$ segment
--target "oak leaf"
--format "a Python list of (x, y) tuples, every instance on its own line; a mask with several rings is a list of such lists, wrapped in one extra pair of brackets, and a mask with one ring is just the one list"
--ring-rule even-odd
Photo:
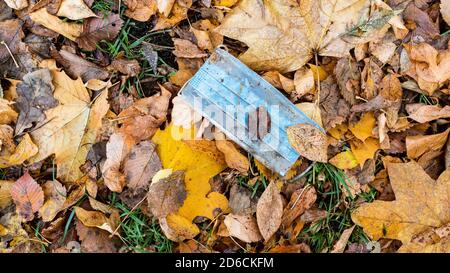
[(374, 240), (385, 238), (400, 240), (403, 244), (399, 252), (409, 251), (414, 248), (416, 252), (450, 251), (448, 236), (431, 242), (416, 240), (420, 235), (427, 231), (446, 226), (449, 222), (450, 218), (450, 212), (448, 208), (450, 192), (450, 172), (448, 169), (435, 181), (429, 177), (415, 161), (407, 163), (387, 163), (387, 169), (389, 174), (390, 182), (395, 194), (395, 201), (383, 201), (377, 200), (372, 203), (363, 204), (352, 213), (352, 219), (357, 225), (362, 226), (366, 234)]
[(31, 162), (37, 162), (55, 153), (55, 160), (58, 167), (57, 177), (61, 178), (62, 182), (74, 182), (83, 176), (80, 167), (85, 161), (88, 151), (93, 144), (102, 125), (102, 119), (108, 110), (107, 91), (103, 91), (95, 98), (91, 101), (90, 95), (80, 79), (72, 80), (63, 72), (52, 70), (53, 84), (55, 86), (54, 97), (59, 101), (60, 105), (45, 112), (47, 119), (30, 134), (39, 148), (39, 153), (30, 159)]
[(315, 52), (322, 56), (342, 57), (349, 54), (349, 50), (359, 43), (367, 42), (376, 37), (377, 30), (383, 28), (394, 14), (392, 10), (375, 6), (371, 9), (371, 1), (363, 0), (336, 0), (304, 1), (282, 0), (272, 1), (242, 0), (225, 19), (217, 31), (226, 36), (242, 41), (249, 46), (249, 50), (240, 56), (241, 60), (255, 70), (278, 70), (282, 72), (294, 71), (300, 68), (313, 57)]

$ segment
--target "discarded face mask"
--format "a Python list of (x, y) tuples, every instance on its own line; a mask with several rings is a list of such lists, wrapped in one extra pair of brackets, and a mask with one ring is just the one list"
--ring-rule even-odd
[(228, 137), (243, 148), (270, 169), (284, 176), (300, 156), (289, 143), (286, 130), (290, 126), (305, 123), (311, 124), (323, 131), (321, 127), (307, 116), (276, 89), (256, 73), (223, 49), (217, 48), (210, 57), (194, 76), (187, 82), (180, 92), (180, 96), (196, 111), (205, 117)]

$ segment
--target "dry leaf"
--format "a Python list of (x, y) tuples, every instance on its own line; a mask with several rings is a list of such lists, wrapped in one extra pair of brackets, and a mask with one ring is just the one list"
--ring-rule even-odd
[(123, 2), (125, 3), (125, 4), (128, 8), (125, 10), (124, 15), (137, 21), (144, 22), (148, 21), (152, 15), (156, 14), (157, 10), (156, 0), (127, 0)]
[(376, 124), (376, 120), (373, 113), (371, 112), (367, 112), (362, 115), (360, 119), (356, 124), (352, 125), (349, 126), (349, 130), (352, 132), (355, 137), (364, 142), (368, 137), (372, 136), (372, 132)]
[(376, 152), (380, 147), (379, 142), (377, 139), (373, 138), (369, 138), (362, 142), (360, 141), (355, 139), (355, 140), (350, 141), (351, 150), (354, 157), (361, 167), (363, 166), (367, 159), (373, 159), (374, 156)]
[(126, 177), (121, 171), (122, 162), (127, 155), (131, 149), (133, 142), (126, 136), (122, 134), (118, 133), (113, 133), (110, 137), (106, 146), (106, 159), (102, 167), (102, 175), (104, 179), (105, 184), (108, 188), (110, 190), (114, 192), (121, 192), (126, 184)]
[(253, 216), (249, 215), (239, 215), (229, 214), (224, 218), (224, 223), (227, 228), (230, 235), (231, 236), (238, 238), (238, 239), (247, 243), (257, 242), (263, 239), (258, 229), (258, 226)]
[(157, 8), (158, 6), (158, 11), (166, 17), (168, 17), (170, 13), (175, 2), (175, 0), (156, 0)]
[(279, 189), (275, 183), (271, 182), (267, 187), (263, 193), (258, 201), (257, 206), (256, 216), (259, 230), (260, 230), (261, 234), (265, 240), (267, 242), (272, 236), (277, 231), (281, 224), (283, 211), (283, 202), (281, 194)]
[(23, 76), (23, 81), (17, 84), (17, 93), (18, 97), (16, 101), (16, 106), (20, 113), (17, 122), (15, 130), (16, 135), (21, 134), (26, 129), (31, 128), (33, 124), (41, 122), (45, 119), (44, 111), (57, 106), (58, 104), (57, 100), (53, 97), (53, 93), (54, 87), (52, 83), (52, 78), (49, 69), (40, 69)]
[(150, 184), (149, 191), (147, 197), (149, 208), (151, 212), (155, 217), (160, 218), (164, 218), (172, 213), (176, 213), (183, 204), (186, 198), (187, 194), (184, 181), (185, 177), (184, 175), (184, 171), (175, 171), (167, 177), (156, 180), (158, 181), (154, 181)]
[(130, 60), (124, 58), (120, 58), (118, 59), (114, 59), (111, 64), (111, 68), (120, 72), (121, 73), (131, 77), (134, 77), (140, 74), (141, 68), (138, 61), (136, 59)]
[(256, 198), (252, 198), (252, 192), (248, 189), (237, 184), (233, 184), (230, 190), (229, 206), (233, 214), (237, 215), (237, 214), (241, 215), (252, 214), (256, 211)]
[(55, 180), (52, 181), (48, 181), (42, 185), (42, 189), (43, 189), (45, 201), (43, 205), (39, 210), (39, 214), (44, 222), (48, 222), (52, 221), (57, 214), (62, 209), (66, 199), (67, 194), (66, 189), (59, 181)]
[(291, 93), (291, 97), (294, 101), (298, 99), (304, 95), (310, 93), (315, 90), (314, 89), (315, 85), (314, 79), (314, 75), (312, 69), (306, 67), (302, 67), (295, 72), (294, 76), (294, 80), (295, 92)]
[(351, 169), (357, 166), (358, 166), (358, 161), (350, 150), (347, 150), (336, 155), (332, 158), (329, 161), (329, 163), (340, 169)]
[(5, 20), (0, 22), (0, 41), (4, 41), (8, 47), (1, 45), (0, 50), (0, 63), (4, 62), (11, 57), (8, 48), (11, 52), (14, 56), (20, 50), (22, 42), (20, 41), (24, 38), (24, 34), (22, 30), (23, 23), (18, 19), (11, 19), (9, 20)]
[(102, 119), (108, 110), (109, 106), (107, 100), (107, 92), (103, 91), (92, 101), (80, 78), (75, 81), (69, 78), (64, 72), (52, 71), (53, 81), (53, 85), (55, 86), (54, 97), (59, 101), (60, 105), (45, 112), (47, 119), (30, 134), (39, 148), (38, 154), (30, 159), (32, 163), (40, 161), (55, 153), (55, 160), (58, 167), (57, 176), (63, 182), (74, 182), (84, 175), (80, 170), (80, 166), (84, 164), (88, 151), (95, 141), (98, 132), (102, 125)]
[(123, 24), (123, 21), (118, 14), (111, 13), (109, 16), (99, 17), (90, 18), (83, 21), (83, 30), (79, 37), (75, 40), (81, 48), (91, 51), (97, 49), (97, 43), (103, 40), (111, 41), (116, 38)]
[(439, 240), (436, 242), (426, 242), (422, 243), (414, 240), (414, 237), (427, 230), (441, 227), (447, 224), (450, 218), (450, 214), (448, 209), (450, 182), (450, 174), (449, 169), (442, 174), (436, 182), (428, 176), (416, 162), (413, 161), (408, 163), (388, 163), (387, 167), (389, 174), (391, 184), (394, 191), (396, 200), (389, 202), (377, 200), (369, 204), (363, 204), (352, 213), (352, 220), (357, 224), (363, 227), (365, 233), (369, 235), (371, 239), (376, 240), (383, 238), (387, 238), (400, 240), (403, 244), (399, 251), (406, 251), (415, 246), (417, 252), (449, 252), (449, 247), (448, 240)]
[(173, 42), (175, 47), (175, 49), (173, 52), (174, 55), (181, 58), (200, 58), (205, 57), (208, 55), (201, 50), (195, 44), (190, 41), (185, 39), (173, 38)]
[[(242, 0), (225, 19), (217, 31), (224, 35), (241, 41), (247, 44), (250, 48), (239, 58), (245, 63), (255, 70), (278, 70), (282, 72), (294, 71), (300, 68), (314, 56), (314, 52), (322, 56), (342, 57), (348, 54), (349, 50), (359, 43), (365, 42), (377, 38), (376, 31), (384, 27), (388, 20), (394, 15), (393, 11), (374, 6), (371, 16), (369, 19), (370, 1), (362, 0), (335, 0), (305, 1), (298, 2), (286, 0), (263, 2), (256, 0)], [(359, 35), (351, 35), (348, 30), (362, 23), (361, 22), (371, 23), (372, 27)]]
[(331, 253), (343, 253), (346, 247), (348, 241), (355, 227), (355, 225), (345, 230), (344, 230), (341, 235), (339, 239), (334, 245), (332, 250)]
[(157, 30), (169, 28), (173, 27), (181, 21), (187, 18), (187, 13), (191, 6), (193, 1), (191, 0), (176, 0), (172, 8), (171, 13), (168, 17), (161, 16), (159, 17), (155, 26), (152, 30)]
[(22, 164), (27, 160), (38, 153), (38, 148), (32, 141), (28, 133), (23, 136), (20, 142), (17, 146), (12, 154), (4, 155), (0, 156), (0, 168), (5, 168), (13, 166)]
[(62, 0), (58, 11), (56, 15), (62, 17), (66, 17), (72, 20), (78, 20), (96, 16), (85, 3), (84, 0)]
[[(84, 226), (89, 227), (94, 227), (102, 229), (107, 231), (111, 233), (113, 233), (119, 224), (113, 216), (115, 214), (111, 214), (110, 218), (106, 217), (104, 213), (97, 211), (88, 211), (80, 207), (75, 207), (75, 213), (78, 219), (82, 222)], [(117, 216), (118, 218), (118, 213)]]
[(65, 22), (57, 17), (47, 12), (46, 8), (42, 8), (37, 11), (33, 12), (29, 14), (31, 19), (36, 23), (45, 27), (60, 34), (73, 41), (75, 41), (77, 37), (79, 37), (82, 32), (82, 25), (74, 23)]
[(197, 40), (197, 44), (199, 48), (203, 50), (207, 50), (210, 52), (214, 51), (214, 49), (223, 43), (223, 36), (213, 30), (218, 26), (212, 24), (210, 20), (206, 19), (204, 20), (200, 20), (196, 22), (192, 25), (191, 30), (194, 34)]
[(328, 144), (326, 136), (321, 130), (314, 126), (310, 124), (300, 124), (296, 125), (287, 127), (287, 134), (289, 142), (296, 151), (302, 156), (312, 161), (323, 162), (327, 162), (327, 150)]
[(173, 108), (171, 113), (172, 123), (176, 126), (181, 126), (186, 129), (188, 129), (192, 127), (194, 123), (196, 123), (202, 120), (202, 115), (200, 114), (190, 107), (181, 96), (177, 96), (172, 99)]
[(38, 211), (42, 207), (44, 200), (44, 193), (39, 185), (27, 172), (17, 180), (11, 188), (11, 196), (13, 200), (16, 205), (16, 210), (25, 221), (30, 221), (34, 219), (34, 213)]
[(446, 144), (448, 136), (450, 129), (445, 130), (447, 131), (437, 134), (432, 135), (428, 135), (406, 136), (406, 148), (408, 157), (412, 159), (416, 159), (425, 153), (429, 151), (439, 151)]
[(361, 72), (358, 66), (358, 63), (354, 61), (350, 56), (346, 58), (342, 58), (338, 61), (334, 70), (335, 75), (339, 86), (340, 93), (345, 100), (351, 105), (354, 105), (356, 102), (356, 96), (359, 96), (361, 91), (360, 85), (361, 77)]
[(20, 10), (26, 8), (28, 5), (28, 0), (5, 0), (5, 3), (11, 8), (16, 10)]
[(2, 210), (11, 204), (13, 200), (10, 192), (13, 185), (14, 185), (14, 181), (0, 180), (0, 211)]
[(350, 113), (350, 108), (348, 104), (345, 100), (340, 97), (339, 90), (334, 78), (330, 75), (326, 80), (321, 82), (320, 107), (322, 120), (324, 125), (324, 128), (328, 130), (346, 121)]
[(425, 123), (434, 120), (442, 118), (450, 118), (450, 106), (446, 105), (443, 107), (436, 105), (429, 105), (418, 103), (414, 104), (410, 104), (406, 105), (406, 110), (409, 114), (408, 118), (412, 119), (420, 123)]
[(285, 208), (282, 216), (282, 220), (281, 225), (284, 230), (288, 229), (293, 222), (297, 218), (301, 215), (314, 204), (317, 198), (317, 195), (314, 187), (307, 187), (296, 190), (292, 195), (289, 202)]
[(440, 3), (440, 11), (442, 16), (447, 24), (448, 25), (450, 25), (450, 1), (448, 0), (441, 0)]
[(78, 219), (76, 222), (76, 228), (77, 234), (81, 243), (81, 249), (83, 252), (96, 253), (111, 253), (118, 252), (113, 241), (107, 232), (96, 228), (87, 227), (81, 223)]
[(249, 159), (241, 153), (236, 147), (234, 143), (225, 139), (225, 135), (219, 131), (214, 133), (215, 142), (217, 149), (223, 153), (227, 164), (230, 168), (235, 169), (242, 173), (247, 173), (250, 167)]

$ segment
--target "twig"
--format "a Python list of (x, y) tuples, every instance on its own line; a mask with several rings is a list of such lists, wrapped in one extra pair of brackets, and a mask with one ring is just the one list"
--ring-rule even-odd
[(1, 44), (5, 46), (8, 52), (13, 60), (16, 67), (18, 68), (20, 67), (17, 62), (12, 53), (8, 45), (2, 40), (0, 43)]
[[(147, 197), (148, 196), (144, 196), (144, 198), (137, 203), (127, 214), (121, 222), (109, 237), (111, 238), (112, 236), (116, 235), (117, 232), (121, 226), (124, 222), (124, 221), (128, 219), (129, 216)], [(117, 236), (118, 234), (120, 238), (120, 236), (118, 233)]]

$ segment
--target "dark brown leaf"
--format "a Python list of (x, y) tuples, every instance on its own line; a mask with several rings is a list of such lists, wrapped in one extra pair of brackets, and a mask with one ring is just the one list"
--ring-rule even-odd
[(83, 31), (76, 41), (81, 48), (91, 51), (95, 50), (97, 47), (97, 43), (103, 40), (111, 41), (116, 38), (123, 24), (123, 21), (118, 14), (111, 13), (108, 17), (91, 17), (83, 20)]
[(84, 83), (91, 79), (95, 79), (104, 80), (109, 77), (109, 73), (107, 70), (100, 67), (99, 66), (65, 50), (55, 51), (57, 50), (52, 50), (51, 53), (52, 57), (58, 61), (65, 69), (68, 75), (74, 78), (81, 77)]
[(17, 19), (12, 19), (10, 20), (0, 21), (0, 64), (6, 60), (11, 57), (9, 52), (10, 50), (13, 55), (19, 51), (20, 47), (21, 40), (25, 37), (22, 29), (23, 24), (21, 20)]
[(339, 89), (333, 77), (329, 76), (325, 81), (321, 82), (320, 107), (321, 111), (321, 115), (324, 126), (327, 130), (331, 128), (346, 121), (350, 113), (349, 105), (345, 100), (340, 97), (339, 93)]
[(141, 70), (141, 68), (138, 61), (134, 59), (133, 60), (121, 59), (116, 59), (111, 63), (111, 67), (125, 75), (133, 77), (139, 74)]

